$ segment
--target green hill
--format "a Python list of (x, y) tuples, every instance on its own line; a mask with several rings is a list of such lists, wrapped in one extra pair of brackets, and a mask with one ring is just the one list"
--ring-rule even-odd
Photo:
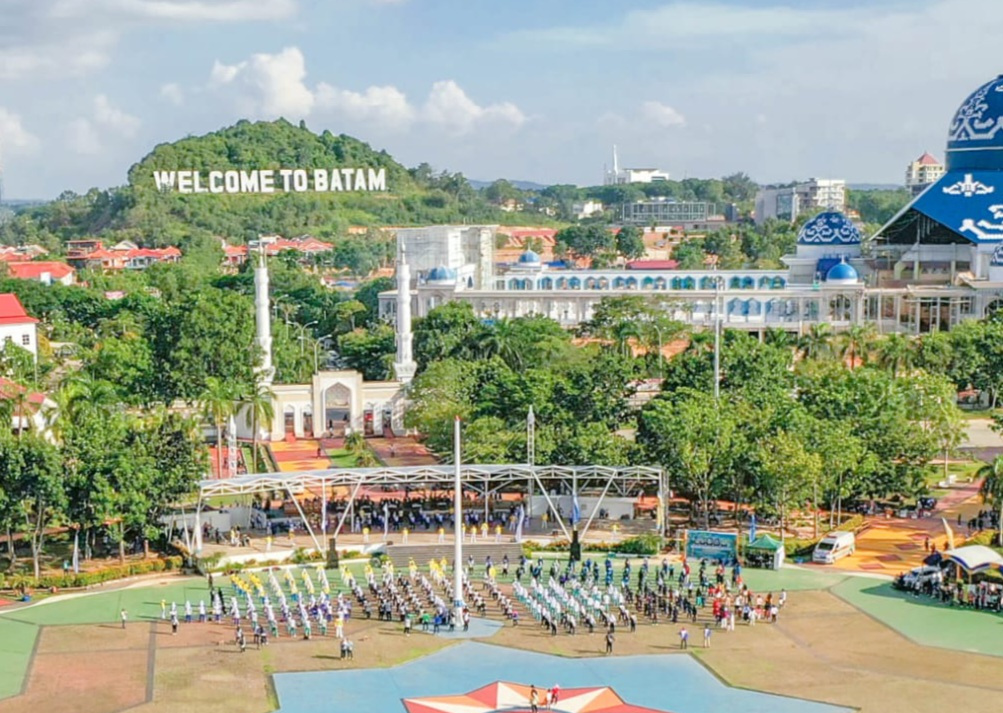
[[(66, 193), (51, 203), (27, 208), (0, 227), (0, 243), (39, 242), (54, 250), (67, 240), (94, 235), (110, 241), (129, 239), (146, 246), (178, 245), (206, 235), (221, 236), (237, 243), (265, 232), (293, 236), (307, 233), (331, 239), (343, 234), (349, 225), (402, 225), (453, 222), (540, 222), (541, 216), (506, 213), (493, 206), (459, 174), (434, 173), (426, 163), (414, 169), (405, 168), (384, 151), (378, 151), (355, 138), (326, 131), (319, 135), (280, 119), (273, 122), (243, 122), (211, 133), (159, 145), (128, 170), (128, 185), (105, 190), (93, 189), (84, 195)], [(385, 169), (387, 191), (372, 192), (279, 192), (271, 194), (187, 194), (159, 191), (153, 181), (153, 171), (197, 170), (206, 174), (212, 170), (255, 170), (288, 168), (331, 169), (343, 167)]]

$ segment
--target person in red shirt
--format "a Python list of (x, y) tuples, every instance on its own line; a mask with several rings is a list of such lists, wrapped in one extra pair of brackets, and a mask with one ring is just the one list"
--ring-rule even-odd
[(560, 695), (560, 690), (559, 685), (555, 683), (553, 687), (550, 689), (549, 693), (548, 708), (552, 708), (558, 703)]

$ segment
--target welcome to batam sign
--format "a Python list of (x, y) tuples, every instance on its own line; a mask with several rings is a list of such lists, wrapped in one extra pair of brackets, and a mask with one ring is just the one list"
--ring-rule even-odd
[(175, 192), (185, 194), (270, 194), (280, 192), (309, 192), (386, 191), (386, 168), (335, 168), (331, 169), (307, 169), (213, 170), (206, 172), (193, 170), (153, 171), (153, 178), (157, 189), (162, 192)]

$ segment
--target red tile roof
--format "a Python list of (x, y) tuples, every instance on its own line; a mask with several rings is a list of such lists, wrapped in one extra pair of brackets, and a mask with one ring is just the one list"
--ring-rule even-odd
[(55, 261), (42, 261), (30, 262), (8, 262), (8, 271), (10, 276), (17, 279), (28, 279), (39, 280), (44, 273), (49, 273), (54, 280), (58, 280), (76, 272), (73, 268), (64, 263)]
[[(25, 387), (13, 381), (0, 376), (0, 399), (9, 400), (26, 391)], [(38, 392), (29, 392), (26, 400), (31, 404), (38, 405), (42, 404), (46, 398), (45, 394)]]
[(678, 261), (669, 259), (671, 260), (637, 260), (627, 263), (626, 268), (633, 270), (673, 270), (678, 268)]
[(928, 152), (924, 152), (916, 161), (922, 165), (936, 165), (940, 163), (937, 159)]
[(11, 293), (0, 294), (0, 324), (18, 324), (37, 323), (38, 320), (28, 315), (25, 311), (17, 296)]

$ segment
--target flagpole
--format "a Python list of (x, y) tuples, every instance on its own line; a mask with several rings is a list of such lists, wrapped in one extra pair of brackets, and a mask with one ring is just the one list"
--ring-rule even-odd
[(462, 551), (463, 524), (462, 509), (461, 460), (461, 422), (460, 417), (456, 416), (454, 424), (454, 521), (454, 590), (455, 626), (462, 626), (463, 618), (463, 574)]

